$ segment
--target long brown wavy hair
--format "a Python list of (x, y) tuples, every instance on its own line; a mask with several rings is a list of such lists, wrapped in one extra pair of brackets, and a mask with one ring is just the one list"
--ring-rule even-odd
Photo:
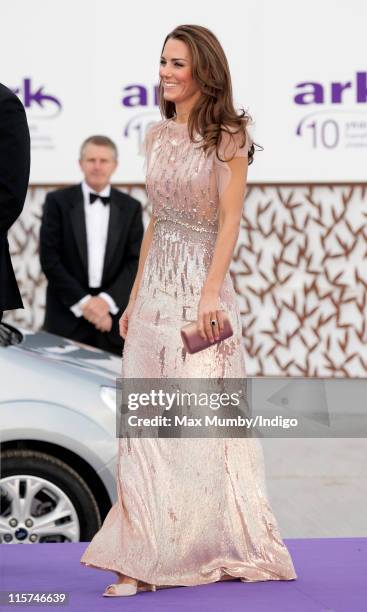
[[(185, 43), (190, 51), (192, 64), (192, 76), (198, 85), (202, 94), (192, 109), (188, 121), (188, 128), (190, 139), (194, 142), (194, 132), (202, 137), (202, 147), (205, 152), (216, 150), (217, 158), (221, 159), (218, 153), (222, 138), (223, 132), (234, 134), (243, 134), (242, 147), (246, 142), (246, 126), (252, 122), (252, 117), (241, 108), (239, 113), (234, 109), (231, 77), (227, 59), (221, 45), (216, 37), (211, 31), (204, 27), (196, 25), (180, 25), (166, 36), (162, 49), (162, 55), (166, 42), (170, 39), (176, 39)], [(175, 103), (164, 99), (162, 81), (159, 82), (159, 104), (162, 116), (166, 118), (172, 118), (176, 116)], [(248, 164), (252, 164), (255, 150), (253, 143), (248, 152)]]

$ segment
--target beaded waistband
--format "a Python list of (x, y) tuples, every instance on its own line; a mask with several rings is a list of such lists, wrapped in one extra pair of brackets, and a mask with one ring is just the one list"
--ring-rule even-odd
[(202, 233), (207, 233), (217, 235), (219, 229), (215, 228), (211, 229), (206, 226), (193, 224), (176, 219), (172, 219), (171, 217), (155, 217), (155, 226), (159, 222), (166, 222), (180, 225), (189, 229), (195, 231)]

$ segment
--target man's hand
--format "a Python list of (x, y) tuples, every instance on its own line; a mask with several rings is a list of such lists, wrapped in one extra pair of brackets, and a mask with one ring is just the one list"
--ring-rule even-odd
[(94, 296), (96, 297), (92, 297), (83, 305), (82, 310), (84, 318), (96, 326), (99, 321), (109, 313), (109, 306), (107, 302), (102, 298), (98, 296)]
[(112, 327), (112, 318), (110, 314), (105, 314), (95, 325), (96, 329), (97, 329), (102, 332), (110, 332)]

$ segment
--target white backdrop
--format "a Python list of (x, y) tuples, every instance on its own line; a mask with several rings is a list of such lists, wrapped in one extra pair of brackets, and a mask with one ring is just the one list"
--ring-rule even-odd
[(249, 173), (250, 182), (278, 183), (297, 182), (366, 182), (367, 160), (367, 71), (365, 47), (365, 27), (367, 19), (367, 3), (363, 0), (309, 0), (305, 2), (290, 0), (229, 0), (217, 2), (210, 0), (187, 0), (173, 5), (165, 0), (142, 0), (127, 4), (118, 0), (0, 0), (2, 31), (0, 46), (2, 62), (1, 81), (17, 92), (26, 106), (32, 137), (31, 183), (68, 183), (80, 180), (77, 158), (81, 140), (94, 133), (103, 133), (115, 139), (120, 151), (120, 165), (113, 180), (119, 183), (140, 183), (144, 181), (142, 158), (137, 153), (147, 125), (160, 117), (154, 97), (162, 41), (167, 33), (180, 23), (197, 23), (210, 28), (217, 34), (227, 54), (232, 72), (236, 105), (245, 107), (256, 121), (250, 132), (263, 147)]

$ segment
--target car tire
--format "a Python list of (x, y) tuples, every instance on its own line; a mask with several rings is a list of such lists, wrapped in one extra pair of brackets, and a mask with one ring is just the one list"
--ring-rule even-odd
[(14, 449), (1, 452), (1, 478), (19, 475), (27, 475), (44, 479), (60, 489), (68, 496), (74, 507), (79, 520), (80, 541), (90, 541), (101, 525), (101, 517), (97, 502), (90, 488), (81, 476), (65, 462), (51, 455), (42, 452), (30, 450), (18, 450)]

